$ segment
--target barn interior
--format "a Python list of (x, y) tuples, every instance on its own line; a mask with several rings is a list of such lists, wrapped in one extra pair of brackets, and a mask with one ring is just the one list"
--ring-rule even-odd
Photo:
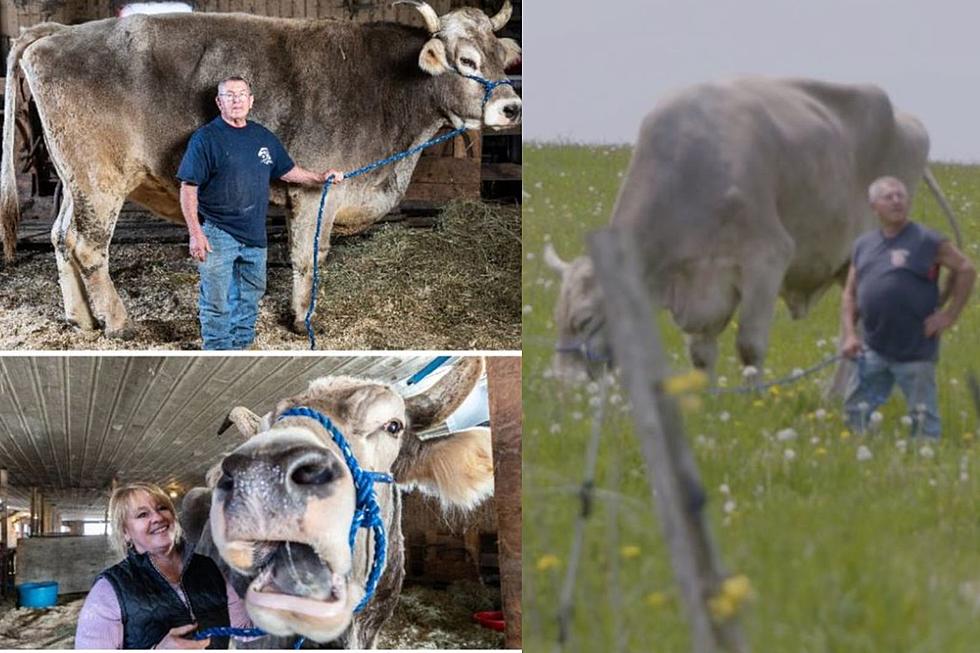
[[(375, 379), (394, 385), (404, 396), (423, 391), (450, 368), (455, 358), (426, 356), (362, 357), (41, 356), (0, 357), (0, 648), (72, 648), (78, 611), (97, 574), (118, 560), (108, 545), (107, 500), (115, 485), (132, 481), (157, 482), (178, 504), (191, 488), (204, 485), (205, 472), (243, 440), (234, 428), (219, 432), (230, 408), (242, 405), (261, 415), (272, 409), (278, 400), (304, 390), (312, 379), (330, 375), (348, 375)], [(517, 569), (516, 579), (504, 579), (504, 587), (520, 582), (519, 546), (515, 567), (502, 562), (497, 510), (502, 504), (499, 471), (497, 496), (468, 514), (445, 515), (436, 501), (414, 492), (406, 493), (402, 520), (406, 546), (406, 584), (400, 605), (379, 638), (382, 648), (501, 648), (505, 634), (482, 627), (471, 619), (474, 612), (501, 609), (502, 569)], [(432, 437), (477, 424), (490, 424), (497, 445), (495, 423), (503, 423), (503, 404), (515, 415), (520, 415), (519, 360), (491, 357), (488, 374), (456, 413), (422, 437)], [(57, 581), (57, 605), (43, 610), (17, 606), (21, 584)], [(517, 366), (506, 393), (494, 378), (496, 365)], [(519, 498), (520, 480), (510, 498)]]

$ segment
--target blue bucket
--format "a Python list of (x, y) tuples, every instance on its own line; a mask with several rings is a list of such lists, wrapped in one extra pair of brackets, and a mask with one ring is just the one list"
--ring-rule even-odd
[(47, 608), (52, 607), (57, 603), (58, 589), (58, 583), (53, 581), (47, 581), (43, 582), (25, 583), (17, 586), (19, 597), (19, 607), (36, 608)]

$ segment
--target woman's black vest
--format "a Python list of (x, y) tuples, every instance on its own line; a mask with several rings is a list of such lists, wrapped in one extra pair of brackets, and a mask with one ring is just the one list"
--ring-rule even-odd
[[(127, 558), (100, 574), (112, 585), (119, 602), (124, 630), (123, 649), (149, 649), (159, 643), (172, 628), (197, 622), (199, 631), (216, 626), (229, 627), (226, 583), (216, 564), (210, 558), (196, 554), (184, 557), (184, 570), (180, 584), (190, 604), (190, 609), (179, 597), (175, 590), (152, 564), (147, 553), (138, 554), (131, 547)], [(228, 637), (212, 637), (208, 648), (228, 649)]]

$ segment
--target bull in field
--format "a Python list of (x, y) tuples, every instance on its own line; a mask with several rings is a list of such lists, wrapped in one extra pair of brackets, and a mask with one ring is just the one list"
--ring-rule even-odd
[[(127, 313), (109, 275), (108, 249), (120, 209), (127, 198), (172, 221), (183, 224), (176, 171), (191, 132), (213, 117), (217, 81), (233, 74), (247, 78), (258, 100), (251, 116), (277, 134), (295, 160), (307, 168), (351, 170), (426, 141), (445, 125), (502, 128), (520, 123), (522, 103), (510, 85), (496, 86), (484, 102), (485, 88), (474, 76), (493, 81), (505, 79), (505, 69), (521, 55), (517, 42), (493, 35), (510, 19), (510, 0), (492, 18), (474, 8), (460, 8), (439, 17), (427, 3), (405, 0), (419, 8), (428, 29), (389, 23), (356, 24), (326, 20), (294, 20), (234, 14), (136, 15), (69, 26), (46, 23), (27, 29), (12, 45), (8, 61), (0, 197), (0, 218), (6, 258), (13, 258), (19, 214), (14, 168), (16, 92), (22, 74), (26, 79), (40, 115), (50, 155), (64, 188), (64, 200), (52, 231), (67, 319), (85, 330), (101, 326), (109, 336), (126, 334)], [(397, 205), (407, 188), (419, 154), (332, 188), (324, 213), (318, 262), (325, 260), (331, 234), (359, 234)], [(301, 332), (312, 286), (314, 229), (320, 190), (275, 183), (271, 201), (286, 205), (293, 273), (293, 327)]]
[[(312, 382), (305, 393), (280, 401), (272, 412), (261, 418), (239, 406), (228, 417), (248, 439), (208, 474), (208, 488), (195, 488), (184, 498), (181, 519), (191, 546), (215, 559), (244, 600), (254, 623), (271, 635), (247, 644), (264, 648), (284, 647), (297, 635), (343, 648), (371, 648), (398, 600), (404, 575), (404, 545), (401, 528), (401, 492), (413, 487), (435, 496), (448, 508), (472, 508), (493, 492), (493, 467), (489, 429), (476, 428), (434, 439), (421, 440), (415, 433), (446, 419), (466, 398), (483, 373), (482, 358), (464, 358), (426, 393), (405, 398), (384, 383), (349, 377), (325, 377)], [(356, 496), (354, 473), (346, 453), (323, 422), (309, 415), (323, 416), (344, 436), (356, 465), (367, 474), (390, 473), (394, 483), (375, 483), (377, 508), (387, 545), (386, 561), (372, 596), (361, 611), (354, 613), (365, 592), (380, 537), (369, 529), (359, 529), (353, 549), (349, 542), (355, 511), (362, 511), (361, 496)], [(309, 414), (296, 415), (299, 406)]]
[[(742, 78), (728, 82), (697, 85), (670, 96), (644, 118), (630, 165), (611, 217), (612, 228), (628, 235), (640, 254), (644, 277), (655, 302), (666, 308), (687, 337), (689, 355), (694, 366), (713, 371), (717, 356), (717, 339), (739, 309), (736, 345), (742, 364), (762, 367), (777, 299), (781, 296), (794, 319), (802, 318), (834, 281), (844, 281), (854, 238), (878, 225), (867, 200), (869, 183), (883, 175), (898, 177), (912, 193), (924, 175), (946, 210), (947, 206), (926, 167), (929, 141), (925, 128), (915, 117), (895, 110), (885, 92), (872, 85), (851, 86), (796, 79)], [(600, 292), (589, 257), (564, 262), (549, 244), (544, 259), (563, 279), (554, 315), (559, 337), (555, 371), (566, 377), (578, 375), (611, 357)]]

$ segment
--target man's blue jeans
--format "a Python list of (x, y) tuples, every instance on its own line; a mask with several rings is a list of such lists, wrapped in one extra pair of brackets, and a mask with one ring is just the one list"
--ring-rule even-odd
[(198, 264), (200, 277), (199, 313), (204, 350), (246, 349), (255, 338), (255, 325), (258, 314), (258, 303), (266, 289), (266, 248), (243, 245), (230, 235), (206, 222), (203, 231), (212, 249), (204, 262)]
[(849, 382), (844, 405), (845, 416), (849, 426), (858, 433), (863, 433), (868, 425), (870, 414), (887, 400), (896, 382), (905, 396), (909, 416), (912, 420), (911, 434), (939, 438), (941, 427), (938, 411), (935, 372), (936, 364), (932, 361), (896, 362), (881, 355), (866, 347), (857, 361), (856, 369)]

